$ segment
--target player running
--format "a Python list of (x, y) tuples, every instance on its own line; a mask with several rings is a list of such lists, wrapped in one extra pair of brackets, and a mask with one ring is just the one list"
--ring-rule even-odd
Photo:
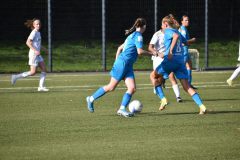
[(136, 90), (136, 87), (134, 74), (133, 69), (133, 65), (137, 59), (138, 55), (152, 55), (152, 53), (147, 51), (143, 50), (143, 39), (142, 34), (146, 29), (146, 23), (145, 19), (141, 18), (137, 18), (133, 26), (128, 30), (127, 29), (125, 35), (129, 35), (121, 46), (119, 46), (116, 55), (116, 59), (113, 65), (112, 69), (110, 73), (111, 77), (109, 84), (99, 88), (95, 93), (90, 96), (89, 95), (86, 99), (87, 103), (87, 107), (90, 113), (94, 112), (94, 101), (96, 100), (108, 92), (113, 91), (121, 80), (124, 80), (127, 88), (127, 90), (122, 99), (121, 105), (118, 111), (117, 112), (118, 115), (126, 117), (131, 117), (134, 115), (126, 110), (126, 108), (128, 105), (130, 101), (132, 96)]
[(159, 110), (161, 110), (165, 109), (166, 105), (168, 104), (164, 94), (161, 86), (163, 79), (163, 77), (167, 77), (172, 71), (175, 75), (180, 81), (182, 85), (184, 90), (191, 95), (193, 100), (197, 104), (200, 109), (199, 115), (200, 114), (205, 114), (206, 112), (206, 108), (203, 104), (201, 99), (199, 95), (189, 84), (187, 78), (188, 80), (188, 75), (185, 63), (184, 62), (183, 48), (182, 43), (186, 43), (187, 42), (185, 38), (180, 34), (175, 23), (175, 21), (172, 16), (168, 15), (169, 16), (164, 17), (162, 21), (162, 25), (165, 29), (164, 30), (164, 42), (165, 50), (162, 63), (158, 66), (154, 72), (154, 84), (157, 95), (159, 96), (161, 100), (161, 104)]
[[(190, 40), (189, 34), (187, 28), (189, 25), (189, 17), (187, 15), (183, 15), (181, 20), (181, 24), (182, 24), (180, 28), (179, 27), (179, 31), (182, 35), (188, 42), (188, 44), (194, 43), (196, 40), (196, 38), (191, 38)], [(193, 89), (197, 89), (196, 87), (192, 86), (192, 63), (189, 52), (188, 51), (188, 45), (184, 45), (183, 43), (184, 47), (183, 45), (184, 53), (184, 61), (186, 65), (188, 74), (188, 80), (189, 84)]]
[[(164, 34), (163, 29), (164, 31), (164, 26), (162, 26), (162, 29), (161, 29), (154, 34), (150, 42), (148, 49), (150, 52), (154, 52), (163, 53), (165, 52), (164, 39)], [(173, 90), (175, 94), (177, 102), (182, 102), (182, 100), (180, 96), (180, 93), (176, 78), (175, 77), (173, 73), (174, 72), (170, 73), (169, 78), (171, 82)], [(159, 66), (163, 60), (163, 57), (157, 56), (152, 56), (153, 64), (153, 70), (151, 74), (150, 73), (150, 78), (154, 86), (154, 70), (156, 70), (157, 66)], [(164, 79), (167, 79), (169, 77), (164, 77)], [(154, 93), (156, 93), (155, 90), (154, 88)]]
[(41, 35), (39, 31), (41, 27), (41, 23), (39, 19), (34, 19), (32, 20), (27, 20), (25, 23), (26, 27), (32, 29), (32, 31), (29, 36), (26, 42), (27, 46), (30, 48), (29, 53), (29, 59), (30, 71), (24, 72), (16, 75), (12, 75), (11, 80), (12, 85), (15, 85), (16, 81), (21, 78), (26, 78), (24, 77), (32, 76), (36, 74), (37, 68), (39, 66), (41, 70), (40, 79), (39, 84), (38, 91), (45, 91), (43, 92), (50, 91), (44, 85), (45, 80), (46, 76), (46, 69), (45, 64), (40, 52), (42, 48), (47, 54), (47, 49), (42, 46), (41, 43)]

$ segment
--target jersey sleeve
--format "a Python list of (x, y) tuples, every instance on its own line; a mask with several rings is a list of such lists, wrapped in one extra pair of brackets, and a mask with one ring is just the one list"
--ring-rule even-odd
[(137, 48), (143, 48), (143, 39), (142, 35), (138, 34), (140, 35), (137, 35), (135, 40), (135, 44)]
[(155, 45), (156, 45), (157, 41), (158, 43), (158, 38), (156, 33), (155, 33), (152, 38), (150, 42), (150, 44)]
[(36, 34), (37, 33), (33, 30), (30, 34), (28, 38), (28, 39), (33, 40)]
[(184, 38), (186, 39), (187, 37), (187, 33), (185, 29), (181, 27), (180, 27), (179, 31)]

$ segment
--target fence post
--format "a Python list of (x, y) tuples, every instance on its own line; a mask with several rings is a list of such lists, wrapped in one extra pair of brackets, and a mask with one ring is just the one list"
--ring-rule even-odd
[(51, 0), (48, 0), (48, 62), (49, 72), (52, 72), (52, 38), (51, 27), (52, 29), (51, 22), (51, 17), (52, 19), (51, 14)]
[(157, 1), (159, 0), (155, 0), (154, 3), (154, 31), (157, 32), (158, 28), (157, 29), (158, 25), (158, 20), (157, 22), (158, 16), (157, 18), (158, 12), (158, 6), (156, 5), (158, 5)]
[(208, 64), (208, 57), (209, 59), (208, 50), (208, 0), (205, 0), (205, 69), (207, 69), (209, 65)]
[(106, 37), (105, 24), (105, 17), (106, 19), (105, 14), (105, 0), (102, 0), (102, 61), (103, 71), (106, 71), (106, 39), (105, 35)]

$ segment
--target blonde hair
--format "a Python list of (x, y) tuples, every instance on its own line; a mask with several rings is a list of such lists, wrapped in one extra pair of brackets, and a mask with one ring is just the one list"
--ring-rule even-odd
[(24, 22), (24, 25), (28, 28), (32, 29), (33, 31), (34, 27), (33, 25), (34, 21), (38, 20), (40, 23), (40, 19), (36, 18), (31, 19), (33, 20), (26, 20), (28, 21)]
[(146, 26), (146, 20), (143, 18), (137, 18), (134, 24), (130, 29), (126, 30), (125, 31), (125, 35), (127, 35), (131, 33), (136, 29), (134, 28), (143, 27), (145, 24)]
[(179, 23), (178, 22), (172, 14), (170, 14), (166, 16), (162, 19), (162, 23), (163, 23), (167, 22), (169, 26), (175, 29), (179, 29), (180, 27)]

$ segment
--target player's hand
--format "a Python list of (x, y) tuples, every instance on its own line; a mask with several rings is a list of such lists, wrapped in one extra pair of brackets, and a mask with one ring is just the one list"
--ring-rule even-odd
[(158, 57), (163, 58), (164, 58), (164, 54), (159, 52), (158, 53)]
[(171, 60), (173, 56), (172, 52), (169, 52), (168, 57), (169, 60)]
[(40, 55), (40, 51), (35, 51), (35, 53), (34, 51), (35, 55)]
[(196, 38), (195, 37), (191, 39), (193, 40), (191, 41), (196, 42)]

